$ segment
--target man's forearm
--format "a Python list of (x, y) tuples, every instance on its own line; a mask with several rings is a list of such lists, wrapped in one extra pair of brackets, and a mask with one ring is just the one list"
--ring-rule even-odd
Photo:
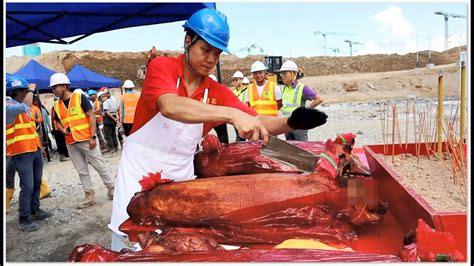
[(323, 102), (322, 98), (318, 97), (317, 97), (309, 104), (309, 108), (312, 108), (310, 109), (314, 108)]
[(96, 121), (95, 116), (92, 110), (91, 110), (85, 114), (88, 116), (89, 121), (89, 125), (90, 129), (91, 137), (95, 135), (96, 133)]
[(112, 115), (108, 109), (106, 109), (105, 112), (106, 116), (113, 120), (117, 119)]
[(157, 102), (159, 108), (164, 117), (184, 123), (221, 122), (232, 123), (232, 117), (239, 111), (233, 108), (202, 103), (202, 102), (172, 94), (165, 94), (160, 97)]

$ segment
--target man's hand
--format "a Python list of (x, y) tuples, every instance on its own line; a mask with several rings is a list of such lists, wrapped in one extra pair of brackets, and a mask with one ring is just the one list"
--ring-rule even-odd
[(89, 148), (90, 150), (94, 150), (96, 146), (97, 143), (95, 139), (91, 138), (89, 140)]
[(328, 116), (323, 112), (316, 109), (311, 109), (303, 107), (299, 107), (293, 111), (288, 119), (288, 124), (291, 128), (296, 129), (308, 130), (325, 124), (327, 121)]
[(72, 133), (71, 132), (69, 126), (68, 128), (63, 129), (65, 128), (63, 128), (62, 132), (64, 135), (68, 135)]
[(268, 131), (260, 120), (256, 117), (250, 115), (239, 110), (235, 109), (235, 113), (233, 114), (232, 123), (237, 130), (240, 137), (250, 140), (255, 141), (259, 139), (261, 135), (263, 140), (265, 146), (268, 144), (268, 135), (269, 135)]
[(29, 83), (28, 85), (28, 89), (31, 90), (35, 91), (36, 87), (36, 84), (34, 83)]

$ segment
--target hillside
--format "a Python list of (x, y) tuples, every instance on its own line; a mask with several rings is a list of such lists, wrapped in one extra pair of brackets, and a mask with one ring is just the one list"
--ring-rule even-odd
[[(76, 64), (80, 64), (94, 71), (123, 81), (127, 79), (133, 80), (137, 86), (141, 87), (142, 81), (137, 77), (138, 67), (146, 63), (147, 52), (115, 52), (93, 51), (69, 51), (65, 50), (46, 53), (37, 57), (31, 58), (56, 71), (67, 72)], [(333, 57), (325, 56), (292, 58), (304, 72), (306, 77), (354, 73), (386, 72), (413, 69), (416, 65), (416, 52), (404, 55), (392, 54), (382, 54), (347, 57)], [(263, 60), (264, 56), (251, 56), (243, 58), (224, 54), (221, 59), (223, 78), (224, 83), (230, 85), (231, 75), (238, 70), (243, 72), (246, 76), (250, 75), (249, 70), (251, 64), (257, 60)], [(441, 53), (437, 52), (432, 52), (432, 62), (436, 65), (442, 65), (454, 63), (458, 60), (458, 47)], [(5, 59), (6, 71), (12, 73), (21, 68), (30, 58), (14, 56)], [(425, 66), (428, 62), (428, 51), (419, 51), (419, 66)], [(178, 55), (179, 51), (159, 51), (159, 53), (174, 56)], [(466, 50), (466, 45), (461, 49)]]

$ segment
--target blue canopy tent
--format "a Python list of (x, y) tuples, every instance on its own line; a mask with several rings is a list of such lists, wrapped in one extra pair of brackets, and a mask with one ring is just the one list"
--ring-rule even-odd
[[(38, 42), (43, 42), (65, 44), (71, 44), (95, 33), (131, 27), (164, 23), (185, 20), (196, 11), (206, 7), (215, 8), (215, 3), (6, 3), (6, 48)], [(66, 41), (62, 38), (75, 37), (74, 41)]]
[(50, 82), (50, 76), (56, 72), (42, 65), (35, 60), (31, 60), (19, 70), (14, 73), (15, 75), (19, 75), (25, 78), (29, 83), (33, 83), (37, 84), (37, 86), (39, 93), (52, 92), (49, 86)]
[(7, 72), (6, 75), (6, 79), (7, 81), (9, 77), (13, 75), (14, 74), (11, 74)]
[(103, 87), (103, 86), (108, 87), (121, 87), (121, 81), (92, 71), (84, 67), (79, 64), (77, 64), (66, 74), (70, 80), (72, 88), (91, 88), (91, 89)]

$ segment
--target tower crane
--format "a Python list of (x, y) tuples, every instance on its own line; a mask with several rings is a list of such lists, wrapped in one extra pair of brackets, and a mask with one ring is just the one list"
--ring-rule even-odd
[(325, 47), (321, 45), (315, 44), (315, 45), (319, 47), (323, 48), (327, 49), (326, 48), (332, 51), (333, 53), (334, 51), (334, 56), (338, 56), (337, 55), (338, 52), (339, 54), (340, 50), (339, 48), (327, 47)]
[(349, 43), (350, 52), (350, 56), (352, 56), (352, 49), (353, 45), (363, 45), (363, 43), (358, 42), (351, 40), (347, 40), (347, 39), (343, 41)]
[(247, 56), (250, 55), (252, 49), (257, 50), (261, 53), (259, 54), (263, 54), (264, 50), (259, 45), (254, 43), (249, 46), (245, 47), (233, 52), (234, 53), (238, 53), (243, 51), (247, 51)]
[(445, 50), (449, 49), (448, 48), (448, 23), (449, 17), (456, 18), (465, 18), (467, 17), (462, 15), (450, 13), (443, 11), (438, 11), (433, 14), (445, 16), (444, 17), (445, 25)]
[(323, 43), (324, 55), (327, 55), (327, 51), (326, 50), (328, 49), (327, 44), (327, 36), (330, 35), (354, 35), (352, 34), (341, 33), (331, 32), (323, 32), (318, 30), (314, 32), (315, 36), (321, 35), (323, 38)]

